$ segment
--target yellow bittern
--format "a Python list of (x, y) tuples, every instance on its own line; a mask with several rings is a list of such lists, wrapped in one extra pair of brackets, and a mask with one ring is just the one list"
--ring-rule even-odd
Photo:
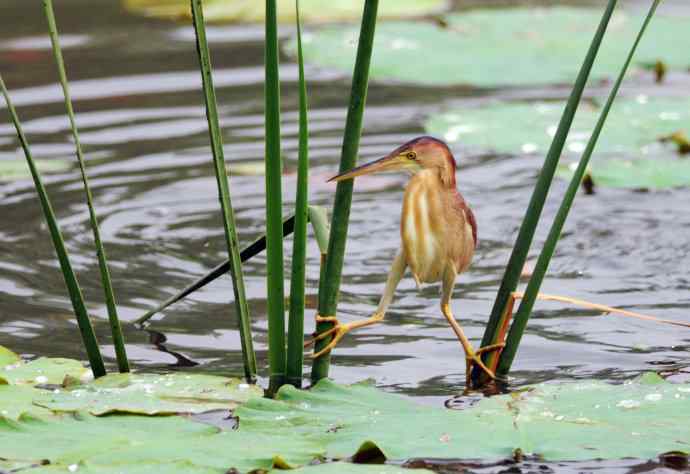
[(316, 335), (309, 344), (328, 337), (333, 337), (326, 347), (313, 355), (317, 358), (332, 350), (348, 331), (381, 322), (392, 300), (397, 286), (408, 266), (417, 284), (442, 282), (441, 310), (463, 347), (466, 357), (468, 387), (472, 364), (476, 364), (493, 379), (495, 374), (481, 362), (480, 353), (501, 348), (503, 344), (491, 345), (475, 351), (451, 312), (450, 301), (457, 275), (465, 271), (471, 263), (477, 243), (477, 225), (473, 213), (456, 187), (456, 164), (452, 153), (443, 141), (427, 136), (423, 136), (412, 140), (397, 148), (387, 156), (333, 177), (328, 181), (340, 181), (371, 173), (403, 170), (412, 174), (404, 193), (400, 228), (402, 241), (402, 247), (395, 258), (388, 276), (384, 292), (375, 313), (370, 318), (348, 323), (340, 323), (335, 316), (316, 316), (317, 322), (333, 322), (333, 327)]

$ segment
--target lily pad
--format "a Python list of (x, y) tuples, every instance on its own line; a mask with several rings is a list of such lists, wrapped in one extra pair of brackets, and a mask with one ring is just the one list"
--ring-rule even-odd
[[(561, 7), (547, 8), (486, 9), (447, 15), (441, 25), (418, 21), (384, 23), (377, 27), (370, 76), (376, 80), (397, 80), (405, 83), (439, 86), (466, 84), (488, 87), (510, 85), (569, 83), (575, 78), (601, 16), (601, 10)], [(683, 48), (677, 48), (679, 42), (690, 40), (687, 18), (657, 15), (651, 24), (636, 56), (637, 65), (662, 60), (670, 69), (687, 70), (690, 60)], [(351, 73), (354, 62), (358, 33), (356, 26), (331, 26), (303, 35), (304, 58), (306, 62)], [(592, 79), (611, 77), (617, 73), (642, 22), (640, 16), (618, 10), (612, 19), (592, 73)], [(294, 56), (296, 42), (293, 37), (286, 50)]]
[[(450, 143), (458, 142), (485, 151), (516, 154), (545, 153), (550, 145), (565, 105), (564, 101), (552, 102), (516, 103), (496, 103), (479, 107), (450, 110), (431, 117), (424, 126), (429, 133), (442, 137)], [(622, 99), (616, 102), (610, 113), (595, 150), (595, 156), (607, 153), (629, 154), (634, 156), (653, 155), (677, 156), (679, 148), (672, 143), (661, 144), (660, 139), (684, 130), (690, 131), (690, 99), (653, 98), (641, 95), (633, 99)], [(600, 113), (600, 108), (584, 102), (578, 110), (565, 147), (568, 152), (580, 154), (584, 149)]]
[(298, 436), (325, 444), (327, 457), (344, 458), (355, 452), (377, 448), (389, 459), (405, 459), (413, 457), (458, 458), (486, 458), (509, 457), (516, 448), (543, 456), (547, 460), (615, 459), (624, 457), (651, 458), (669, 450), (687, 450), (690, 444), (690, 385), (676, 385), (654, 378), (617, 385), (596, 381), (556, 384), (540, 384), (524, 392), (485, 399), (470, 409), (456, 411), (420, 406), (409, 400), (366, 386), (341, 387), (324, 380), (308, 393), (287, 386), (279, 391), (278, 401), (254, 399), (238, 409), (240, 432), (259, 432), (269, 430), (278, 438)]
[[(595, 186), (638, 189), (650, 189), (655, 190), (690, 186), (690, 160), (676, 159), (649, 158), (632, 160), (616, 159), (600, 160), (592, 164), (589, 171)], [(570, 179), (577, 164), (561, 164), (557, 170), (557, 175), (566, 179)]]
[(0, 369), (8, 365), (12, 365), (21, 361), (20, 356), (8, 349), (3, 346), (0, 346)]
[[(416, 469), (412, 470), (393, 465), (369, 464), (358, 464), (342, 462), (332, 462), (330, 463), (324, 463), (310, 466), (306, 466), (290, 471), (291, 474), (431, 474), (432, 471), (424, 469)], [(279, 474), (277, 470), (272, 472)]]
[[(392, 465), (360, 464), (338, 462), (336, 463), (326, 463), (294, 469), (288, 472), (292, 474), (431, 474), (431, 470), (419, 469), (411, 470)], [(218, 469), (196, 466), (189, 462), (168, 463), (162, 462), (160, 463), (149, 463), (141, 465), (127, 465), (127, 474), (157, 474), (161, 473), (172, 474), (221, 474)], [(71, 469), (81, 474), (114, 474), (119, 472), (111, 466), (106, 466), (90, 463), (81, 463), (71, 465)], [(69, 472), (70, 466), (60, 465), (48, 465), (32, 469), (31, 474), (64, 473)], [(285, 469), (273, 469), (270, 473), (285, 474)]]
[(0, 370), (0, 384), (4, 383), (11, 384), (41, 385), (50, 384), (62, 384), (66, 376), (79, 380), (88, 380), (91, 372), (83, 366), (81, 362), (71, 359), (42, 357), (27, 363), (22, 363), (6, 366), (4, 370)]
[[(216, 22), (263, 22), (265, 17), (265, 2), (253, 0), (205, 0), (204, 5), (204, 16), (207, 21)], [(358, 20), (362, 15), (363, 2), (355, 0), (333, 0), (326, 2), (319, 0), (300, 0), (300, 10), (303, 22), (328, 22)], [(150, 17), (174, 20), (186, 20), (191, 18), (189, 0), (123, 0), (124, 8), (133, 13)], [(448, 5), (448, 0), (380, 0), (379, 16), (383, 18), (394, 18), (411, 17), (443, 11)], [(278, 22), (295, 24), (295, 0), (278, 0)]]
[(84, 385), (80, 385), (57, 393), (47, 392), (35, 400), (36, 404), (54, 411), (86, 411), (97, 416), (114, 413), (126, 413), (148, 415), (157, 415), (183, 413), (195, 414), (213, 410), (231, 410), (253, 397), (263, 397), (263, 391), (254, 385), (247, 384), (235, 379), (211, 375), (179, 373), (161, 374), (110, 374)]
[[(31, 176), (28, 166), (25, 160), (13, 159), (4, 159), (0, 161), (0, 181), (11, 181), (30, 178)], [(57, 173), (69, 170), (71, 166), (67, 160), (53, 159), (47, 160), (43, 160), (35, 160), (36, 165), (41, 173)]]
[(164, 462), (154, 463), (154, 462), (136, 465), (130, 464), (116, 466), (108, 465), (101, 465), (88, 462), (80, 462), (67, 465), (63, 464), (53, 464), (32, 468), (29, 474), (64, 474), (72, 472), (76, 472), (79, 474), (118, 474), (126, 472), (126, 474), (158, 474), (162, 473), (169, 474), (219, 474), (219, 470), (214, 468), (197, 466), (189, 462), (183, 461), (177, 462)]
[[(207, 472), (225, 473), (234, 468), (241, 472), (248, 472), (255, 469), (290, 468), (305, 464), (321, 455), (322, 449), (319, 445), (299, 437), (282, 438), (268, 434), (240, 433), (236, 431), (223, 431), (216, 427), (191, 421), (184, 417), (175, 416), (159, 417), (132, 416), (128, 415), (99, 417), (80, 414), (71, 417), (43, 420), (25, 417), (18, 422), (0, 418), (0, 458), (9, 462), (40, 464), (45, 460), (52, 465), (81, 472), (80, 466), (93, 469), (93, 472), (164, 472), (168, 473)], [(163, 467), (167, 469), (153, 470)]]
[[(541, 384), (512, 394), (492, 397), (461, 411), (422, 406), (409, 399), (383, 392), (369, 385), (340, 386), (325, 379), (308, 392), (285, 385), (274, 400), (253, 397), (234, 411), (239, 419), (239, 428), (229, 431), (182, 416), (144, 416), (138, 415), (94, 416), (74, 405), (66, 408), (71, 414), (60, 414), (60, 403), (73, 403), (74, 388), (64, 400), (54, 400), (54, 414), (37, 405), (44, 402), (44, 391), (25, 385), (0, 386), (0, 411), (11, 405), (12, 412), (0, 417), (0, 468), (8, 470), (34, 466), (38, 472), (76, 471), (90, 473), (125, 472), (203, 473), (297, 468), (322, 459), (343, 460), (356, 454), (381, 453), (391, 461), (417, 457), (491, 459), (510, 457), (516, 448), (554, 460), (615, 459), (626, 457), (652, 458), (662, 452), (688, 449), (690, 436), (690, 384), (671, 384), (653, 374), (617, 386), (594, 380), (559, 384)], [(166, 404), (169, 393), (174, 398), (207, 398), (216, 401), (216, 394), (225, 390), (227, 378), (180, 373), (173, 376), (128, 374), (107, 376), (84, 386), (109, 395), (117, 403), (153, 390), (151, 398)], [(398, 466), (360, 466), (344, 463), (332, 463), (303, 467), (300, 472), (402, 473)], [(103, 401), (83, 398), (89, 402), (80, 407), (89, 411)]]
[(42, 391), (29, 386), (19, 385), (0, 385), (0, 419), (5, 418), (12, 420), (17, 420), (23, 416), (29, 415), (33, 417), (44, 417), (52, 415), (51, 411), (33, 404), (34, 399), (41, 396)]

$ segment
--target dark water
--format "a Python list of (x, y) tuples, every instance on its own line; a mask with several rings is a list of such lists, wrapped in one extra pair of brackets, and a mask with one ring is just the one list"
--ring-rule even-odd
[[(191, 27), (127, 15), (115, 1), (58, 1), (58, 15), (80, 128), (122, 318), (130, 321), (225, 258), (225, 254)], [(689, 321), (690, 189), (650, 192), (600, 189), (595, 196), (579, 196), (542, 290), (670, 318)], [(569, 378), (627, 379), (647, 370), (673, 372), (678, 380), (690, 363), (690, 330), (601, 314), (552, 303), (539, 303), (515, 364), (514, 385)], [(0, 184), (0, 343), (24, 354), (84, 358), (70, 306), (31, 182), (24, 180)], [(418, 292), (410, 278), (403, 281), (385, 323), (347, 336), (334, 354), (332, 376), (341, 383), (373, 377), (380, 386), (437, 404), (462, 390), (465, 363), (458, 343), (438, 309), (438, 287), (432, 286)], [(459, 278), (452, 306), (473, 342), (480, 337), (542, 159), (476, 154), (457, 146), (459, 186), (478, 217), (480, 246), (471, 270)], [(58, 88), (40, 1), (4, 0), (0, 6), (0, 69), (12, 93), (37, 158), (73, 158), (70, 134)], [(173, 307), (146, 332), (125, 324), (129, 355), (138, 369), (198, 365), (198, 371), (241, 374), (241, 360), (229, 279), (224, 278)], [(355, 194), (339, 316), (346, 322), (373, 312), (399, 242), (398, 222), (404, 176), (360, 181)], [(263, 152), (262, 26), (210, 27), (227, 158), (230, 163), (260, 162)], [(370, 90), (361, 149), (362, 160), (378, 156), (421, 132), (423, 118), (447, 105), (508, 98), (566, 97), (569, 88), (476, 90), (465, 88), (429, 89), (373, 83)], [(323, 182), (337, 167), (349, 86), (344, 76), (310, 67), (312, 203), (330, 207), (333, 189)], [(86, 210), (76, 169), (48, 177), (49, 189), (109, 363), (114, 362)], [(263, 176), (235, 176), (230, 184), (242, 241), (248, 243), (263, 231)], [(266, 366), (265, 261), (261, 255), (247, 264), (245, 272), (261, 368)], [(288, 168), (295, 166), (297, 142), (295, 67), (288, 57), (283, 60), (284, 150)], [(308, 282), (311, 305), (307, 329), (311, 332), (318, 273), (318, 252), (314, 243), (309, 250)], [(0, 160), (21, 157), (11, 127), (0, 121)], [(626, 85), (622, 94), (655, 93), (652, 77), (641, 75)], [(689, 91), (690, 75), (670, 75), (668, 90), (678, 95)], [(551, 218), (566, 184), (557, 180), (544, 215)], [(286, 215), (293, 201), (295, 179), (289, 175), (284, 182)], [(541, 228), (534, 249), (539, 249), (545, 233)], [(682, 2), (669, 2), (664, 8), (682, 8)], [(625, 7), (636, 8), (646, 2), (625, 2)]]

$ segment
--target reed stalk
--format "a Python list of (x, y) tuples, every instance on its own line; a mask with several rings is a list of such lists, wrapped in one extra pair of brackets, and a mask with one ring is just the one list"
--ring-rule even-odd
[(308, 149), (308, 137), (307, 94), (301, 36), (301, 26), (299, 6), (299, 0), (295, 1), (299, 84), (299, 142), (297, 188), (295, 207), (295, 225), (293, 243), (291, 281), (287, 344), (287, 353), (286, 382), (300, 389), (302, 382), (304, 342), (305, 279), (306, 254), (308, 213), (308, 178), (309, 172)]
[(245, 375), (247, 381), (252, 384), (255, 380), (257, 371), (256, 358), (253, 346), (250, 318), (245, 289), (235, 221), (229, 190), (228, 178), (225, 163), (221, 130), (219, 122), (215, 90), (213, 85), (211, 59), (206, 34), (202, 5), (202, 0), (190, 0), (196, 39), (196, 44), (202, 79), (211, 146), (221, 208), (225, 239), (229, 257), (229, 266), (233, 284), (235, 307), (239, 322), (239, 328)]
[[(597, 54), (612, 14), (618, 0), (609, 0), (580, 70), (544, 162), (524, 217), (498, 292), (480, 346), (486, 346), (498, 342), (497, 337), (503, 324), (502, 318), (506, 315), (505, 309), (512, 292), (516, 290), (543, 208), (566, 140)], [(473, 374), (473, 381), (480, 384), (486, 381), (484, 373), (475, 367)], [(484, 361), (489, 367), (494, 363), (495, 351), (483, 356)]]
[(27, 138), (24, 133), (18, 116), (1, 75), (0, 76), (0, 88), (5, 99), (10, 116), (26, 158), (53, 243), (70, 297), (84, 346), (94, 377), (100, 377), (106, 374), (105, 368), (99, 345), (89, 318), (81, 289), (70, 262), (69, 257), (59, 225), (40, 175), (32, 156)]
[(610, 110), (616, 97), (640, 41), (658, 6), (660, 0), (654, 0), (616, 80), (613, 86), (586, 147), (566, 191), (541, 252), (509, 331), (506, 341), (506, 345), (500, 357), (497, 372), (498, 377), (505, 377), (509, 371), (518, 349), (522, 337), (541, 286), (570, 210), (588, 166), (591, 157)]
[[(369, 72), (377, 17), (378, 0), (365, 0), (349, 103), (340, 161), (340, 172), (346, 171), (355, 166), (357, 158), (368, 85)], [(318, 315), (331, 316), (336, 314), (348, 229), (353, 187), (353, 180), (345, 180), (337, 184), (329, 237), (329, 244), (325, 265), (320, 277), (319, 290)], [(330, 364), (330, 353), (313, 360), (311, 378), (313, 383), (328, 376)], [(317, 324), (316, 332), (322, 332), (333, 326), (329, 321)], [(319, 351), (331, 341), (329, 337), (315, 343), (315, 351)]]
[(277, 24), (277, 11), (276, 0), (266, 0), (265, 35), (265, 154), (267, 263), (267, 301), (269, 352), (269, 385), (268, 394), (272, 395), (285, 383), (286, 373), (285, 320), (283, 242), (281, 229), (282, 211), (282, 170), (280, 128), (280, 99), (279, 58)]
[(59, 38), (52, 0), (43, 0), (44, 8), (48, 24), (49, 32), (54, 56), (57, 66), (59, 78), (63, 92), (65, 105), (75, 145), (76, 154), (84, 187), (84, 191), (89, 213), (91, 227), (97, 252), (97, 256), (112, 337), (118, 368), (121, 373), (129, 372), (130, 369), (126, 351), (124, 338), (116, 307), (114, 292), (105, 249), (102, 243), (97, 215), (93, 203), (93, 198), (86, 171), (84, 158), (77, 127), (62, 53), (60, 45)]

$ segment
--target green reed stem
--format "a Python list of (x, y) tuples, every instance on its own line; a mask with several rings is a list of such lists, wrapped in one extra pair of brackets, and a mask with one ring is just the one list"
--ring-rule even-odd
[(497, 370), (497, 374), (503, 378), (507, 375), (514, 359), (533, 307), (570, 210), (588, 166), (591, 157), (610, 110), (616, 97), (640, 41), (658, 6), (660, 0), (654, 0), (613, 87), (604, 106), (591, 136), (570, 182), (538, 259), (533, 273), (515, 316), (506, 340), (506, 346), (502, 352)]
[(251, 383), (255, 381), (257, 371), (256, 358), (252, 341), (251, 324), (245, 289), (235, 221), (229, 190), (228, 178), (225, 163), (221, 130), (219, 122), (215, 90), (213, 85), (211, 60), (207, 40), (201, 0), (190, 0), (196, 37), (196, 44), (202, 78), (209, 132), (222, 215), (226, 243), (229, 256), (230, 272), (233, 282), (234, 300), (239, 322), (239, 328), (245, 375), (246, 379)]
[[(579, 72), (556, 132), (546, 157), (524, 217), (505, 272), (492, 309), (491, 315), (484, 333), (481, 345), (485, 346), (495, 343), (501, 323), (502, 315), (511, 294), (516, 288), (530, 248), (545, 202), (558, 163), (595, 59), (602, 41), (617, 0), (609, 0), (606, 8)], [(481, 381), (482, 373), (475, 367), (473, 374), (473, 381)], [(489, 365), (494, 354), (483, 356), (484, 361)]]
[[(377, 16), (378, 0), (366, 0), (365, 3), (353, 76), (351, 93), (341, 154), (340, 167), (341, 172), (351, 169), (356, 163), (361, 133), (363, 113), (366, 101), (369, 73)], [(320, 279), (318, 313), (323, 316), (335, 315), (337, 305), (344, 258), (352, 197), (353, 180), (346, 180), (338, 183), (336, 190), (325, 268)], [(313, 383), (329, 375), (330, 353), (313, 361), (311, 377)], [(321, 350), (331, 340), (329, 338), (316, 342), (315, 351)], [(332, 327), (332, 323), (319, 323), (316, 328), (319, 333)]]
[(285, 383), (286, 369), (284, 279), (283, 242), (281, 229), (282, 209), (282, 172), (280, 130), (280, 101), (279, 58), (277, 24), (277, 11), (276, 0), (266, 0), (265, 37), (265, 118), (266, 215), (267, 257), (267, 300), (269, 351), (269, 394), (273, 394)]
[(32, 156), (27, 138), (24, 133), (17, 113), (12, 103), (4, 81), (0, 75), (0, 88), (5, 99), (11, 119), (15, 127), (17, 135), (24, 152), (35, 186), (48, 227), (70, 297), (82, 339), (91, 367), (94, 377), (104, 376), (106, 372), (99, 345), (89, 318), (82, 292), (72, 267), (56, 217), (40, 175)]
[(130, 372), (129, 364), (126, 352), (125, 343), (116, 307), (115, 298), (105, 250), (101, 238), (97, 215), (93, 203), (93, 199), (85, 167), (85, 162), (77, 128), (63, 57), (61, 50), (52, 0), (43, 0), (54, 57), (57, 65), (59, 78), (63, 91), (66, 110), (69, 119), (76, 150), (76, 154), (78, 161), (84, 188), (97, 255), (108, 315), (118, 368), (121, 373)]
[(309, 172), (308, 149), (308, 137), (307, 94), (301, 36), (301, 25), (299, 9), (299, 0), (295, 1), (299, 81), (299, 143), (297, 189), (295, 207), (296, 220), (293, 241), (292, 265), (287, 346), (287, 382), (299, 388), (302, 382), (304, 342), (305, 279), (306, 253), (308, 212), (308, 176)]

